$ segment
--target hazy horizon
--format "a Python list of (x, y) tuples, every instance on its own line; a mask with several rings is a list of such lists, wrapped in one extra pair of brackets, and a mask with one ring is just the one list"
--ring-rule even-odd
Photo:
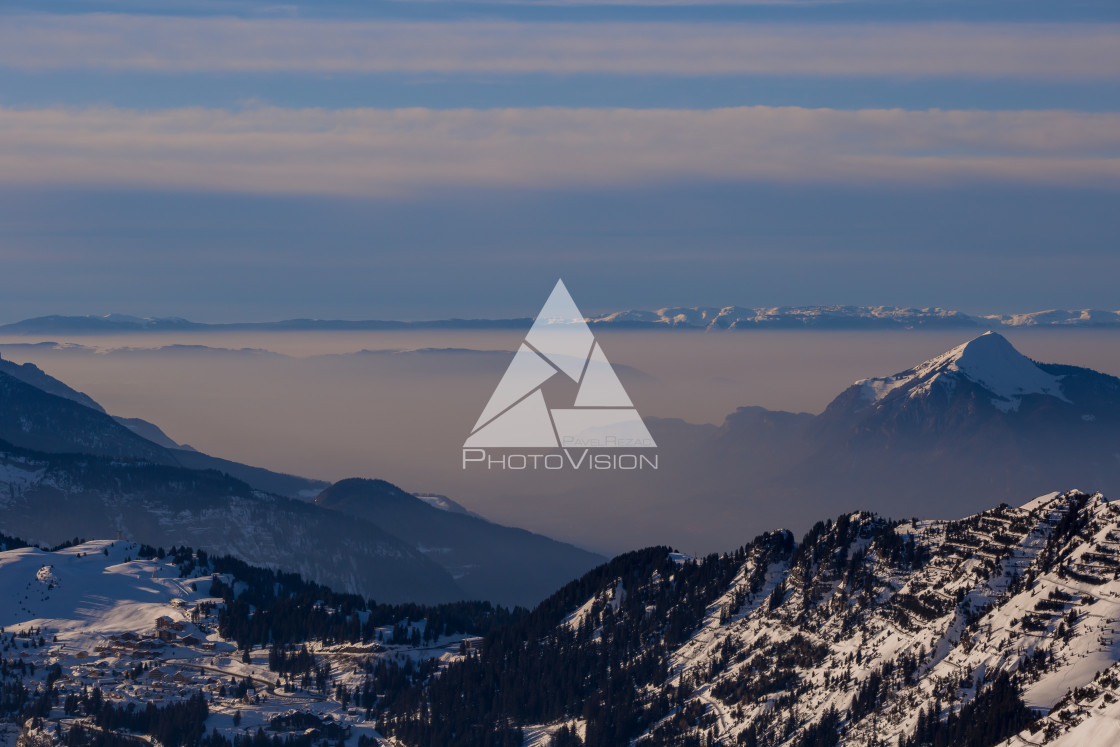
[[(153, 421), (176, 441), (217, 456), (279, 471), (332, 481), (348, 477), (383, 478), (412, 491), (443, 493), (496, 522), (519, 526), (607, 553), (670, 538), (613, 526), (610, 539), (574, 515), (565, 517), (563, 496), (551, 498), (549, 505), (519, 499), (459, 468), (460, 446), (525, 332), (513, 329), (488, 331), (194, 333), (86, 336), (72, 340), (77, 346), (42, 346), (28, 337), (0, 337), (0, 356), (18, 363), (30, 362), (101, 403), (111, 414)], [(740, 405), (816, 414), (856, 379), (897, 373), (976, 336), (969, 330), (683, 332), (596, 330), (596, 334), (642, 416), (718, 424)], [(1120, 376), (1120, 330), (1000, 330), (1021, 352), (1037, 360), (1085, 366)], [(612, 510), (642, 507), (645, 496), (611, 493)]]
[[(378, 317), (372, 316), (328, 317), (285, 316), (281, 313), (275, 317), (255, 319), (232, 317), (200, 319), (173, 313), (165, 315), (117, 312), (53, 313), (0, 319), (0, 326), (41, 319), (109, 319), (152, 321), (180, 320), (214, 327), (264, 325), (301, 321), (356, 323), (377, 322), (412, 324), (453, 321), (515, 322), (534, 318), (534, 311), (525, 308), (524, 313), (514, 313), (504, 316), (477, 316), (469, 314), (425, 317)], [(610, 307), (581, 309), (589, 319), (625, 311), (656, 311), (679, 308), (706, 309), (738, 308), (745, 309), (804, 309), (853, 308), (868, 309), (883, 308), (929, 310), (934, 309), (965, 314), (971, 317), (980, 318), (1020, 315), (1052, 311), (1120, 311), (1120, 303), (1116, 309), (1074, 305), (1060, 308), (1055, 306), (1040, 306), (1029, 308), (987, 308), (982, 310), (959, 308), (944, 304), (812, 303), (798, 304), (758, 304), (717, 302), (687, 304), (665, 303), (642, 307)], [(176, 335), (247, 332), (254, 334), (282, 334), (301, 331), (321, 333), (351, 332), (356, 330), (276, 330), (263, 327), (244, 330), (205, 329), (201, 330), (135, 329), (109, 330), (91, 330), (71, 329), (59, 334), (84, 338), (104, 336), (163, 334)], [(0, 329), (0, 338), (7, 336), (45, 339), (41, 332), (5, 332)], [(824, 330), (806, 327), (806, 331), (847, 331), (843, 328)], [(749, 327), (734, 332), (755, 331)], [(962, 325), (956, 329), (968, 330), (968, 326)], [(365, 330), (379, 332), (396, 330)]]

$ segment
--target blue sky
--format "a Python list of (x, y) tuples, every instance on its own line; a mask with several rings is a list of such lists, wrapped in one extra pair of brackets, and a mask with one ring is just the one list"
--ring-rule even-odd
[(586, 311), (689, 304), (775, 305), (829, 303), (939, 305), (977, 312), (1120, 306), (1115, 289), (1120, 177), (1120, 7), (1115, 2), (937, 1), (789, 2), (626, 0), (318, 2), (73, 0), (47, 3), (9, 0), (0, 14), (0, 321), (50, 313), (178, 315), (207, 321), (295, 317), (408, 318), (528, 315), (561, 275)]

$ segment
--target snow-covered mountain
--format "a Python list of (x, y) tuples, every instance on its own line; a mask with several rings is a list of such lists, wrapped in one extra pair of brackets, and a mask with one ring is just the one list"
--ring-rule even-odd
[(588, 318), (592, 324), (652, 328), (663, 327), (709, 329), (875, 329), (1025, 327), (1120, 327), (1120, 311), (1086, 310), (1051, 310), (1019, 314), (971, 315), (958, 311), (934, 307), (923, 308), (883, 306), (823, 305), (819, 306), (741, 307), (669, 307), (650, 311), (638, 310), (619, 311)]
[(680, 510), (682, 530), (692, 526), (684, 520), (696, 510), (721, 517), (715, 529), (705, 527), (696, 531), (696, 546), (703, 547), (703, 533), (717, 532), (724, 543), (734, 542), (733, 531), (779, 525), (802, 527), (806, 517), (826, 513), (836, 506), (861, 507), (893, 516), (920, 515), (935, 505), (944, 516), (965, 516), (982, 507), (975, 501), (1010, 501), (1040, 488), (1079, 484), (1091, 489), (1120, 492), (1120, 379), (1084, 368), (1036, 362), (1022, 355), (998, 332), (988, 332), (902, 372), (857, 381), (836, 396), (821, 414), (785, 413), (750, 407), (733, 412), (719, 428), (665, 420), (651, 420), (650, 429), (666, 457), (662, 469), (643, 484), (651, 495), (688, 495)]
[(460, 504), (447, 496), (440, 494), (418, 492), (413, 495), (434, 508), (459, 514), (472, 515), (477, 517), (479, 515), (470, 511)]
[[(787, 530), (766, 531), (734, 552), (696, 559), (660, 546), (619, 556), (560, 589), (528, 614), (512, 614), (483, 605), (377, 607), (299, 580), (179, 547), (164, 553), (128, 542), (99, 540), (49, 552), (24, 546), (0, 550), (0, 649), (1, 731), (27, 745), (84, 744), (82, 730), (126, 732), (180, 744), (184, 732), (230, 740), (246, 727), (292, 739), (313, 725), (315, 737), (385, 739), (398, 747), (697, 745), (813, 747), (817, 745), (1020, 747), (1112, 747), (1120, 730), (1120, 508), (1099, 494), (1071, 491), (1043, 495), (1018, 507), (1001, 505), (959, 520), (892, 520), (862, 511), (819, 522), (799, 540)], [(162, 709), (201, 700), (209, 706), (182, 715), (177, 727), (105, 717), (101, 703)]]
[[(957, 521), (892, 521), (861, 511), (818, 523), (800, 542), (786, 531), (767, 532), (730, 555), (711, 555), (695, 563), (658, 549), (620, 557), (557, 593), (511, 632), (489, 636), (479, 657), (457, 662), (422, 686), (408, 709), (390, 706), (383, 723), (406, 744), (422, 744), (441, 727), (463, 724), (467, 707), (475, 714), (471, 729), (487, 738), (446, 744), (497, 744), (514, 729), (533, 736), (532, 744), (643, 745), (968, 745), (972, 746), (1066, 744), (1094, 747), (1116, 744), (1120, 689), (1120, 510), (1102, 496), (1071, 492), (1044, 495), (1017, 508), (1003, 505)], [(506, 700), (504, 693), (520, 686), (521, 701)]]
[(1066, 402), (1070, 401), (1062, 394), (1061, 377), (1047, 372), (1020, 353), (1001, 335), (989, 331), (983, 335), (963, 344), (912, 369), (889, 377), (860, 380), (856, 385), (862, 387), (864, 397), (876, 406), (883, 406), (883, 401), (892, 395), (911, 398), (930, 396), (934, 387), (951, 390), (964, 381), (980, 386), (993, 394), (991, 404), (1002, 411), (1017, 410), (1024, 396), (1032, 395), (1056, 397)]
[(1007, 326), (1020, 327), (1057, 326), (1062, 327), (1074, 326), (1085, 327), (1114, 326), (1120, 325), (1120, 311), (1092, 309), (1080, 310), (1049, 310), (1019, 314), (989, 315), (980, 318)]
[(589, 323), (597, 326), (662, 327), (709, 329), (796, 329), (800, 328), (835, 329), (948, 328), (975, 327), (982, 323), (979, 319), (961, 312), (934, 307), (924, 308), (881, 306), (852, 306), (833, 305), (797, 307), (792, 306), (770, 307), (669, 307), (651, 311), (632, 310), (615, 312), (588, 318)]
[(255, 491), (245, 483), (215, 471), (190, 470), (182, 467), (72, 454), (55, 455), (17, 449), (0, 443), (0, 531), (49, 545), (77, 537), (116, 537), (167, 547), (185, 544), (233, 556), (264, 566), (289, 570), (343, 591), (360, 593), (391, 601), (448, 601), (464, 596), (449, 574), (424, 554), (371, 522), (323, 510), (309, 503)]
[[(821, 417), (822, 427), (830, 434), (841, 428), (865, 444), (888, 437), (897, 440), (890, 448), (904, 451), (906, 438), (922, 437), (924, 446), (951, 448), (953, 440), (976, 446), (978, 437), (1031, 449), (1044, 444), (1054, 457), (1120, 430), (1120, 379), (1083, 368), (1035, 362), (1020, 353), (1000, 334), (989, 331), (945, 353), (895, 375), (857, 381), (831, 403)], [(1102, 476), (1096, 469), (1083, 471), (1084, 476), (1094, 480)], [(1091, 445), (1085, 456), (1094, 455)]]
[[(232, 747), (259, 729), (258, 745), (304, 747), (349, 739), (364, 743), (380, 738), (365, 710), (375, 701), (369, 669), (454, 658), (468, 632), (483, 632), (500, 617), (478, 603), (439, 607), (378, 605), (285, 575), (179, 546), (168, 551), (125, 541), (96, 540), (49, 550), (26, 546), (5, 548), (15, 539), (0, 537), (0, 745), (28, 747), (127, 745), (197, 746)], [(240, 629), (252, 618), (266, 640)], [(425, 621), (441, 628), (437, 634), (426, 630)], [(282, 667), (277, 664), (285, 655), (292, 659)], [(471, 625), (471, 612), (481, 625)]]

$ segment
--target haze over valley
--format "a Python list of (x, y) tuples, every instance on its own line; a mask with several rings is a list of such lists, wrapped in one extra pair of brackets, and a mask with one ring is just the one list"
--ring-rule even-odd
[[(739, 534), (778, 524), (800, 531), (811, 514), (775, 512), (772, 489), (750, 481), (750, 475), (721, 465), (713, 469), (727, 482), (722, 488), (696, 483), (698, 472), (683, 468), (701, 431), (685, 436), (677, 449), (662, 441), (662, 478), (632, 491), (619, 487), (612, 475), (587, 475), (562, 487), (495, 473), (461, 469), (461, 445), (525, 333), (516, 327), (498, 330), (120, 333), (44, 339), (29, 335), (0, 337), (0, 355), (13, 362), (30, 362), (97, 400), (112, 414), (153, 421), (174, 441), (222, 458), (330, 482), (347, 477), (383, 478), (414, 491), (446, 494), (494, 521), (524, 527), (606, 554), (649, 542), (671, 542), (697, 552), (726, 549)], [(625, 330), (596, 327), (596, 334), (643, 417), (719, 426), (740, 406), (817, 414), (854, 381), (902, 371), (958, 345), (979, 333), (969, 329), (778, 331)], [(1120, 373), (1120, 330), (1107, 328), (1013, 328), (1002, 333), (1029, 358)], [(723, 507), (737, 505), (726, 532), (682, 532), (674, 518), (690, 491), (727, 494), (710, 500)], [(593, 505), (617, 520), (589, 525), (582, 517)], [(962, 516), (966, 506), (946, 505), (944, 517)]]

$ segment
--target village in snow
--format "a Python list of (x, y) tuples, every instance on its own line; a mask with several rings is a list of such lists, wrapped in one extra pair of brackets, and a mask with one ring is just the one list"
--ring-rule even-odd
[[(393, 625), (378, 631), (379, 642), (327, 646), (311, 641), (302, 647), (318, 662), (314, 670), (296, 678), (270, 670), (268, 648), (244, 652), (217, 634), (216, 613), (223, 600), (209, 594), (215, 579), (228, 585), (239, 582), (225, 574), (182, 579), (179, 567), (163, 560), (136, 558), (136, 543), (102, 540), (85, 542), (51, 552), (31, 547), (0, 552), (0, 597), (7, 602), (0, 612), (0, 654), (6, 673), (17, 673), (30, 691), (52, 685), (58, 696), (42, 728), (53, 731), (79, 724), (91, 728), (84, 716), (67, 708), (67, 700), (98, 690), (105, 703), (142, 708), (151, 703), (158, 707), (201, 694), (208, 706), (206, 730), (231, 738), (264, 730), (269, 736), (297, 734), (335, 744), (365, 737), (378, 738), (367, 711), (349, 697), (363, 682), (363, 668), (377, 658), (451, 661), (476, 644), (477, 639), (458, 634), (415, 645), (419, 636), (413, 635), (403, 644), (392, 643)], [(13, 747), (22, 729), (18, 723), (0, 723), (0, 746)], [(422, 632), (424, 621), (417, 621), (410, 632)]]

